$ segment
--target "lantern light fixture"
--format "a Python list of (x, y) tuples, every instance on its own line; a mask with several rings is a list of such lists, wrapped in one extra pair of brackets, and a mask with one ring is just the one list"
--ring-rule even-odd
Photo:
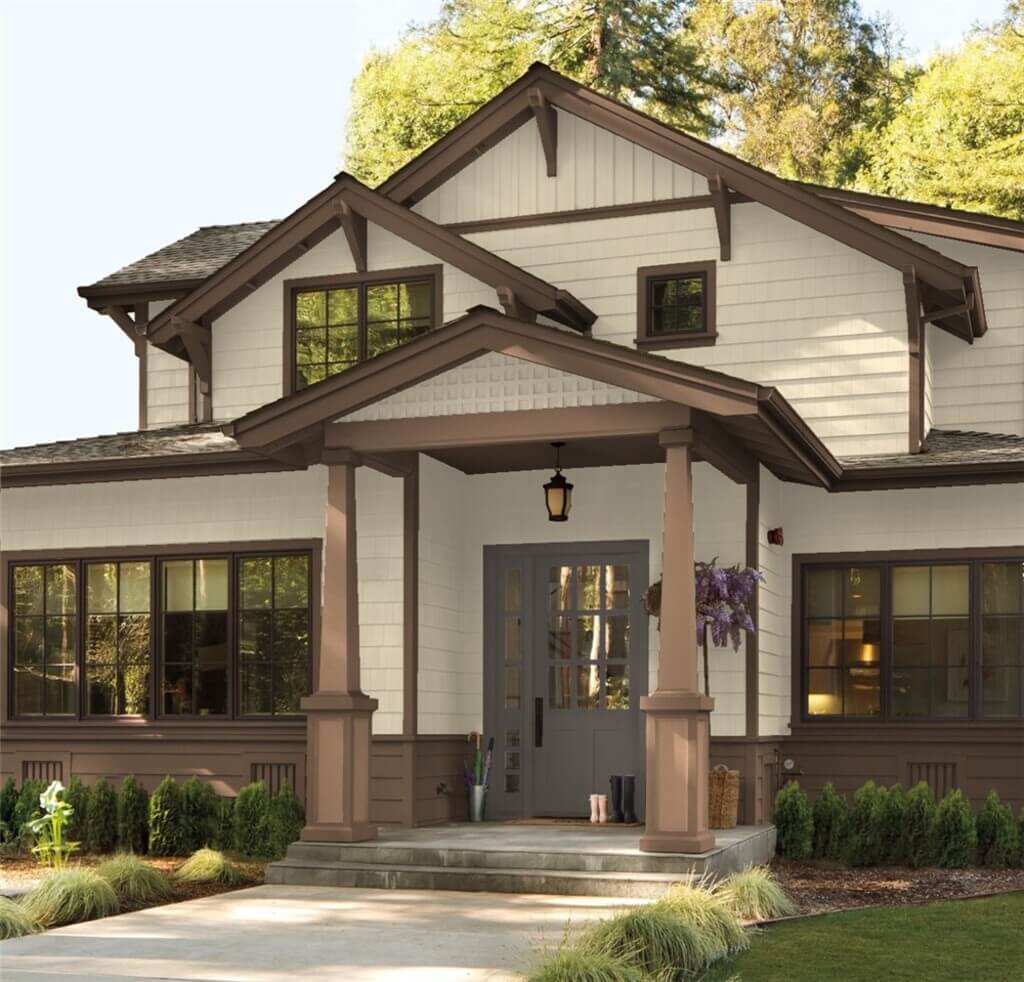
[(568, 520), (568, 516), (571, 508), (573, 484), (567, 481), (561, 472), (560, 457), (560, 450), (564, 446), (564, 442), (559, 441), (550, 443), (555, 450), (555, 472), (549, 481), (544, 485), (545, 500), (549, 521), (563, 522)]

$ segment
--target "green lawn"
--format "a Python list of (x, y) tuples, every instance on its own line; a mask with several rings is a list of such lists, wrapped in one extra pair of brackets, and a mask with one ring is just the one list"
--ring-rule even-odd
[(927, 905), (853, 911), (795, 921), (765, 929), (756, 936), (750, 949), (734, 961), (708, 976), (707, 982), (841, 982), (961, 982), (971, 979), (999, 982), (1024, 981), (1024, 892), (979, 900), (946, 902)]

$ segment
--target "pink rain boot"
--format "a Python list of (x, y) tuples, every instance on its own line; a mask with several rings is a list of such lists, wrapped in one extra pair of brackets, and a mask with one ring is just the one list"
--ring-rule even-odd
[(594, 824), (598, 823), (600, 818), (599, 807), (599, 797), (596, 793), (589, 796), (590, 806), (590, 822)]
[(603, 794), (598, 796), (598, 802), (599, 822), (602, 824), (606, 824), (608, 820), (608, 795)]

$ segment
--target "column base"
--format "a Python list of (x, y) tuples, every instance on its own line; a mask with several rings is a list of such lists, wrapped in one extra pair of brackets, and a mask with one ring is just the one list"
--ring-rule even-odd
[(371, 719), (378, 702), (362, 693), (319, 692), (302, 699), (301, 708), (307, 717), (307, 823), (300, 833), (300, 840), (311, 842), (358, 842), (377, 838), (377, 828), (369, 821)]
[(658, 690), (651, 697), (641, 698), (640, 707), (646, 718), (646, 760), (647, 764), (646, 829), (638, 847), (644, 852), (703, 853), (715, 847), (715, 838), (708, 828), (708, 775), (710, 767), (710, 716), (715, 700), (695, 692)]

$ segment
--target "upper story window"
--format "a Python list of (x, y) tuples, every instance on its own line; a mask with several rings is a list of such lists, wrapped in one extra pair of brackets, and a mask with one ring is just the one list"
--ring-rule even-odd
[(710, 261), (638, 268), (637, 318), (637, 346), (643, 348), (668, 348), (714, 344), (717, 337), (715, 323), (715, 262)]
[(1024, 560), (958, 559), (939, 562), (886, 562), (804, 567), (801, 600), (803, 629), (801, 671), (803, 714), (809, 718), (883, 719), (892, 721), (1020, 718), (1024, 708)]
[(440, 266), (326, 278), (316, 281), (292, 281), (285, 283), (292, 321), (286, 357), (286, 387), (296, 391), (340, 373), (360, 362), (397, 346), (437, 326), (440, 321), (441, 282)]

